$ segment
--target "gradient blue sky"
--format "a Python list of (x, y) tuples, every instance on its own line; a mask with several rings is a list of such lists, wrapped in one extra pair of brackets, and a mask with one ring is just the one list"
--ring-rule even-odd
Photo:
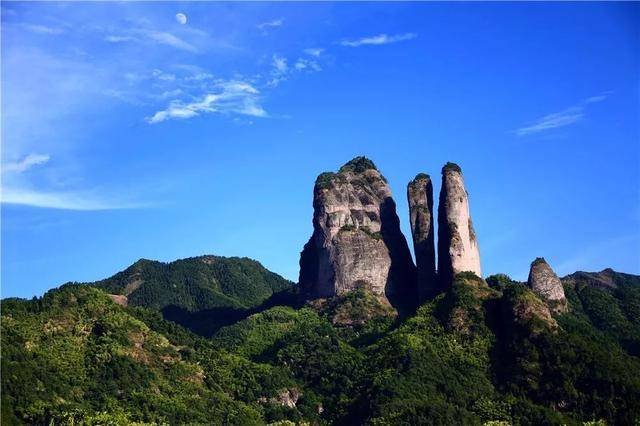
[(299, 252), (312, 232), (312, 186), (318, 173), (336, 168), (358, 154), (372, 158), (392, 185), (405, 236), (409, 237), (405, 184), (419, 171), (432, 174), (438, 192), (440, 167), (447, 161), (458, 162), (464, 171), (485, 274), (503, 272), (525, 280), (531, 259), (543, 255), (559, 273), (610, 268), (640, 274), (640, 6), (635, 3), (39, 3), (2, 3), (2, 296), (31, 297), (67, 281), (89, 281), (109, 276), (142, 257), (165, 261), (204, 254), (252, 257), (289, 279), (297, 280)]

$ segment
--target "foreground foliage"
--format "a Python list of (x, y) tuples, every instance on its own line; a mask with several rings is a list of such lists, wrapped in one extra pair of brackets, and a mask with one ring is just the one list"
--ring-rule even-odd
[[(484, 281), (468, 273), (458, 275), (451, 289), (423, 305), (409, 318), (397, 318), (391, 309), (364, 290), (301, 307), (281, 306), (256, 308), (208, 340), (163, 317), (160, 307), (118, 306), (102, 289), (81, 285), (66, 285), (34, 300), (5, 299), (2, 303), (2, 424), (185, 424), (264, 424), (288, 421), (293, 423), (371, 425), (460, 424), (638, 424), (640, 417), (640, 278), (611, 271), (608, 275), (577, 275), (564, 280), (571, 312), (552, 317), (544, 303), (526, 287), (502, 275)], [(262, 295), (251, 302), (259, 305)]]

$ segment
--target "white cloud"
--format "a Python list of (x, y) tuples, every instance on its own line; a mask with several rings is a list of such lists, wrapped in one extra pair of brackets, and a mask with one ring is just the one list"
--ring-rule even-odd
[(276, 72), (283, 74), (287, 72), (288, 68), (287, 59), (283, 57), (277, 56), (279, 55), (274, 55), (273, 57), (272, 64)]
[(292, 66), (289, 66), (287, 59), (278, 55), (273, 55), (272, 63), (272, 67), (270, 75), (270, 79), (267, 83), (267, 86), (272, 87), (278, 86), (281, 82), (286, 80), (296, 72), (303, 72), (321, 71), (321, 68), (317, 61), (310, 59), (302, 58), (298, 58)]
[(20, 161), (7, 163), (2, 167), (2, 172), (15, 172), (20, 173), (24, 172), (28, 170), (34, 166), (40, 165), (46, 163), (50, 160), (50, 156), (46, 154), (29, 154)]
[(144, 30), (143, 33), (145, 35), (150, 39), (159, 43), (174, 47), (181, 50), (192, 52), (197, 52), (196, 47), (183, 40), (172, 34), (167, 32), (147, 30)]
[[(170, 33), (161, 31), (142, 29), (131, 30), (130, 32), (153, 42), (173, 47), (182, 50), (195, 53), (199, 50), (193, 45)], [(126, 34), (115, 34), (107, 35), (104, 40), (111, 43), (141, 42), (140, 38), (130, 35)]]
[(166, 73), (161, 70), (155, 68), (152, 72), (152, 76), (158, 79), (158, 80), (167, 81), (174, 81), (176, 80), (176, 76), (174, 74)]
[(259, 103), (259, 92), (254, 87), (247, 83), (238, 81), (223, 81), (216, 84), (214, 92), (206, 94), (197, 101), (186, 103), (179, 100), (175, 100), (170, 103), (166, 109), (157, 112), (146, 120), (151, 124), (157, 123), (171, 119), (185, 119), (200, 115), (202, 113), (230, 113), (258, 117), (266, 117), (268, 115)]
[(323, 48), (306, 48), (308, 49), (304, 49), (303, 52), (308, 55), (318, 57), (323, 53), (325, 49)]
[(24, 24), (23, 27), (32, 32), (40, 34), (49, 35), (58, 35), (63, 33), (64, 31), (63, 29), (54, 27), (49, 27), (44, 25), (34, 24)]
[(567, 108), (559, 112), (549, 114), (535, 121), (531, 124), (520, 128), (514, 131), (517, 136), (526, 136), (553, 129), (564, 127), (581, 121), (585, 115), (585, 109), (587, 105), (603, 101), (613, 92), (605, 92), (600, 95), (590, 97), (585, 99), (576, 105)]
[(584, 100), (584, 103), (587, 104), (595, 103), (603, 101), (609, 97), (614, 92), (610, 91), (606, 91), (599, 95), (593, 96), (588, 98)]
[(339, 44), (343, 46), (354, 47), (358, 47), (364, 45), (382, 45), (394, 43), (402, 41), (409, 40), (416, 38), (418, 34), (412, 33), (406, 33), (404, 34), (391, 35), (384, 34), (352, 40), (342, 40)]
[(517, 129), (515, 133), (519, 136), (525, 136), (547, 130), (566, 126), (580, 121), (584, 115), (582, 107), (571, 107), (559, 112), (550, 114), (549, 114), (539, 119), (531, 125)]
[(129, 36), (128, 36), (108, 35), (110, 36), (105, 37), (105, 41), (112, 43), (119, 43), (131, 41), (137, 41), (138, 39), (134, 37), (130, 36)]
[(257, 25), (258, 29), (264, 30), (268, 28), (273, 28), (282, 26), (284, 22), (284, 19), (280, 18), (279, 19), (275, 19), (271, 21), (260, 23), (262, 24)]
[(280, 82), (285, 81), (289, 72), (289, 67), (286, 58), (279, 56), (274, 54), (272, 60), (271, 80), (266, 84), (270, 87), (274, 87), (278, 86)]
[(321, 71), (321, 68), (317, 62), (315, 61), (302, 58), (299, 58), (294, 65), (297, 70), (306, 70)]
[(183, 94), (183, 90), (178, 88), (177, 89), (166, 91), (157, 96), (159, 100), (160, 99), (163, 99), (174, 98), (179, 96)]
[(120, 209), (139, 208), (144, 206), (140, 204), (123, 203), (105, 200), (88, 193), (66, 192), (44, 192), (27, 189), (10, 188), (2, 187), (1, 202), (5, 204), (12, 204), (43, 208), (85, 211), (107, 210)]
[(215, 77), (214, 75), (207, 72), (202, 72), (186, 77), (185, 76), (185, 81), (200, 81), (213, 79)]

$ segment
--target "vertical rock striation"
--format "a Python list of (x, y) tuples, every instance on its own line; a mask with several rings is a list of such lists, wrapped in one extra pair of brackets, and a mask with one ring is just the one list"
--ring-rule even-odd
[(527, 283), (529, 287), (549, 304), (552, 311), (556, 313), (566, 312), (568, 307), (563, 287), (561, 281), (545, 260), (544, 258), (536, 258), (531, 265)]
[(364, 157), (357, 157), (347, 163), (336, 173), (324, 173), (318, 176), (314, 189), (314, 199), (313, 234), (301, 253), (299, 282), (302, 295), (307, 299), (327, 297), (342, 294), (359, 287), (364, 287), (376, 294), (385, 297), (394, 305), (416, 300), (415, 268), (405, 238), (401, 232), (394, 202), (387, 182), (370, 160)]
[(419, 300), (423, 301), (428, 298), (435, 296), (438, 292), (434, 238), (433, 203), (433, 186), (429, 175), (420, 172), (408, 185), (407, 190), (411, 227), (417, 270), (417, 281)]
[(481, 270), (478, 243), (470, 215), (468, 197), (460, 167), (453, 163), (447, 163), (442, 170), (442, 185), (439, 198), (438, 215), (438, 278), (441, 289), (449, 288), (455, 275), (460, 272), (471, 271), (481, 278)]

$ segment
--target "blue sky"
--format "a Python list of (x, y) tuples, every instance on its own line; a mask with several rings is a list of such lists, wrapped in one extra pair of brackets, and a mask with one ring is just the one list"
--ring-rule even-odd
[(405, 184), (419, 172), (432, 174), (438, 192), (440, 167), (448, 160), (459, 163), (464, 172), (485, 275), (502, 272), (525, 280), (532, 259), (543, 255), (559, 273), (610, 268), (640, 274), (640, 6), (629, 3), (2, 3), (2, 296), (32, 297), (66, 281), (91, 281), (109, 276), (141, 258), (166, 261), (208, 253), (251, 257), (290, 279), (297, 280), (299, 253), (312, 231), (312, 185), (318, 173), (336, 168), (358, 154), (372, 158), (392, 186), (405, 235), (409, 237)]

